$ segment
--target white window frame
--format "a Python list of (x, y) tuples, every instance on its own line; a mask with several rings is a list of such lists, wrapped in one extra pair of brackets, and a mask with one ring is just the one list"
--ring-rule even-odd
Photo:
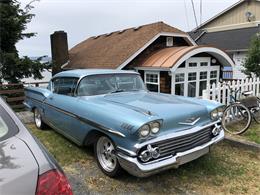
[[(160, 93), (160, 72), (154, 71), (145, 71), (144, 76), (144, 80), (145, 86), (147, 84), (158, 85), (158, 93)], [(157, 82), (150, 82), (145, 79), (147, 79), (147, 75), (150, 74), (156, 75), (158, 79), (157, 78)]]
[[(207, 85), (210, 84), (210, 80), (214, 80), (210, 78), (210, 72), (213, 71), (217, 71), (217, 79), (216, 77), (217, 82), (219, 82), (220, 70), (220, 65), (217, 65), (211, 66), (211, 58), (209, 57), (191, 57), (185, 61), (185, 67), (179, 68), (177, 68), (175, 72), (172, 73), (172, 88), (171, 93), (174, 94), (175, 94), (175, 84), (179, 84), (175, 82), (175, 74), (183, 73), (185, 74), (184, 87), (184, 96), (188, 96), (188, 83), (192, 81), (188, 81), (188, 74), (192, 72), (197, 72), (196, 83), (196, 93), (195, 97), (200, 97), (199, 94), (199, 89), (200, 81), (203, 81), (207, 80)], [(202, 79), (200, 80), (200, 72), (207, 72), (207, 79)], [(190, 63), (193, 62), (197, 63), (197, 67), (189, 67), (189, 63)], [(201, 61), (202, 62), (208, 62), (208, 66), (200, 66)]]
[[(184, 94), (185, 92), (185, 73), (183, 72), (179, 73), (176, 73), (174, 79), (174, 84), (175, 82), (174, 87), (174, 91), (175, 89), (175, 85), (178, 84), (184, 84)], [(182, 81), (176, 81), (176, 74), (183, 74), (184, 76), (184, 80)], [(174, 93), (175, 95), (175, 92)]]

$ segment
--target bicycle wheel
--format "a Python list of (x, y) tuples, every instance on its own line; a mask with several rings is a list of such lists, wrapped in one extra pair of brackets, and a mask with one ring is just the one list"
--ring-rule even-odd
[(231, 134), (239, 135), (246, 131), (249, 127), (252, 119), (251, 114), (248, 108), (242, 104), (236, 103), (231, 105), (226, 108), (223, 114), (222, 121), (222, 126), (224, 130)]
[(260, 124), (260, 101), (258, 97), (257, 100), (257, 106), (254, 107), (250, 109), (251, 112), (253, 116), (253, 118), (256, 122)]

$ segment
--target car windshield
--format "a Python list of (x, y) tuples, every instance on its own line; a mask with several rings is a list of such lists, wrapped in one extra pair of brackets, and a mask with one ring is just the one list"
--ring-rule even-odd
[(81, 96), (88, 96), (105, 94), (112, 93), (124, 92), (133, 91), (146, 90), (146, 89), (142, 80), (140, 76), (136, 74), (124, 74), (120, 73), (122, 74), (112, 74), (92, 75), (88, 76), (82, 79), (82, 80), (79, 85), (78, 90), (78, 95)]

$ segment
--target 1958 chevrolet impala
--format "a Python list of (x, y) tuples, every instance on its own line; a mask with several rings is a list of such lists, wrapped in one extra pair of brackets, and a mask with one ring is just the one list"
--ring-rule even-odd
[(218, 142), (224, 138), (224, 133), (219, 122), (223, 112), (223, 106), (216, 102), (184, 97), (148, 92), (139, 74), (131, 71), (107, 70), (97, 70), (72, 70), (59, 73), (52, 78), (47, 89), (30, 87), (26, 89), (26, 97), (25, 104), (34, 114), (35, 125), (42, 130), (46, 124), (50, 126), (64, 136), (81, 146), (94, 144), (95, 155), (98, 164), (102, 171), (111, 177), (117, 176), (122, 168), (131, 174), (140, 177), (144, 177), (172, 167), (177, 167), (180, 165), (193, 160), (209, 152), (210, 146)]

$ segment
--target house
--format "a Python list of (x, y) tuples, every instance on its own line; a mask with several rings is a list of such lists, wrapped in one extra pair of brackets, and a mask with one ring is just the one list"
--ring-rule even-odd
[(191, 32), (189, 34), (194, 40), (198, 45), (212, 45), (216, 47), (220, 48), (226, 51), (233, 60), (235, 62), (235, 66), (233, 72), (233, 79), (239, 79), (244, 78), (247, 76), (240, 71), (244, 68), (242, 65), (246, 57), (250, 42), (251, 39), (255, 34), (260, 32), (260, 0), (242, 0), (223, 11), (207, 21), (196, 28)]
[(67, 51), (67, 40), (66, 33), (62, 31), (55, 32), (51, 35), (52, 55), (55, 64), (54, 70), (58, 70), (62, 68), (63, 70), (76, 69), (103, 68), (131, 70), (139, 71), (148, 89), (155, 92), (168, 93), (185, 96), (198, 97), (202, 96), (202, 91), (206, 88), (207, 84), (218, 82), (222, 77), (222, 70), (225, 66), (233, 68), (234, 64), (230, 57), (223, 51), (217, 48), (209, 46), (199, 46), (192, 40), (188, 34), (180, 30), (162, 22), (158, 22), (133, 28), (126, 29), (105, 34), (91, 37), (83, 41)]

